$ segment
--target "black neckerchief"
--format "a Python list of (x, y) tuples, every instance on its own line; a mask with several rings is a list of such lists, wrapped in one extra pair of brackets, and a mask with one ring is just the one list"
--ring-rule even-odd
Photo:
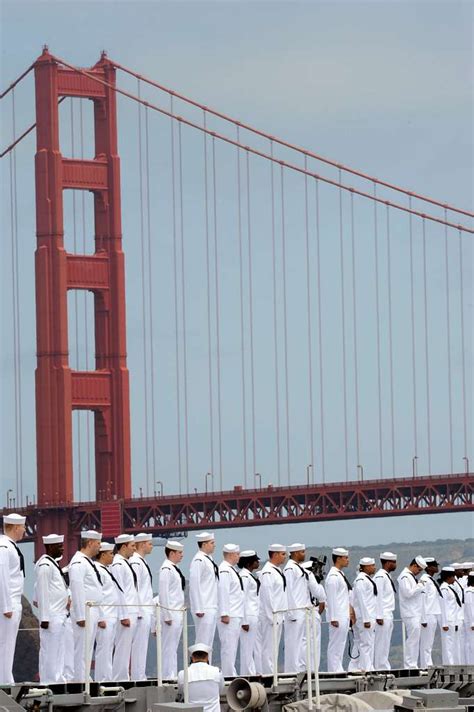
[(418, 582), (418, 581), (414, 573), (408, 570), (408, 574), (409, 572), (410, 574), (414, 579), (417, 584)]
[(239, 581), (240, 587), (242, 591), (244, 590), (243, 583), (240, 575), (238, 572), (235, 568), (231, 566), (232, 571), (234, 572), (237, 577)]
[(211, 557), (206, 554), (203, 555), (206, 556), (211, 563), (213, 567), (216, 580), (219, 580), (219, 569), (217, 565)]
[(100, 585), (103, 586), (102, 581), (98, 570), (95, 565), (93, 561), (86, 556), (88, 555), (83, 554), (80, 552), (84, 559), (90, 564), (94, 571)]
[(306, 579), (307, 580), (309, 580), (309, 576), (308, 572), (304, 569), (295, 561), (292, 562), (295, 564), (301, 572), (302, 574)]
[(442, 597), (442, 592), (439, 585), (435, 579), (431, 576), (428, 574), (427, 574), (435, 586), (437, 590), (439, 595)]
[(14, 542), (10, 539), (9, 539), (13, 545), (15, 549), (18, 554), (20, 561), (20, 569), (24, 577), (25, 577), (25, 570), (24, 557), (21, 551), (15, 542)]
[(257, 595), (259, 595), (259, 592), (261, 584), (260, 580), (250, 572), (251, 571), (247, 569), (249, 574), (251, 578), (255, 581), (257, 589)]
[[(138, 556), (140, 556), (141, 560), (145, 566), (148, 572), (150, 579), (151, 584), (153, 581), (152, 573), (145, 559), (142, 557), (138, 554)], [(131, 562), (131, 565), (140, 565), (140, 562), (136, 561), (135, 562)]]
[(132, 572), (134, 584), (135, 589), (138, 590), (138, 583), (137, 576), (132, 566), (127, 559), (124, 558), (126, 557), (123, 557), (131, 572)]
[(374, 597), (378, 595), (377, 585), (376, 584), (369, 575), (363, 572), (365, 576), (369, 581), (371, 584), (373, 588)]
[(183, 592), (185, 589), (186, 584), (185, 577), (177, 565), (172, 562), (171, 562), (174, 567), (179, 575), (181, 580), (181, 585)]
[(457, 578), (454, 583), (458, 586), (461, 592), (461, 600), (463, 604), (464, 602), (464, 590), (462, 586), (458, 581)]
[(283, 589), (285, 592), (286, 588), (286, 578), (283, 572), (277, 567), (272, 564), (272, 567), (279, 573), (283, 580)]
[(121, 592), (123, 593), (123, 590), (121, 586), (115, 577), (112, 573), (105, 565), (101, 564), (100, 565), (108, 574), (112, 580), (116, 585)]
[(389, 580), (394, 593), (396, 593), (397, 592), (396, 587), (390, 575), (387, 571), (384, 570), (388, 579)]
[(342, 571), (338, 569), (339, 574), (342, 576), (345, 583), (349, 592), (351, 591), (353, 587), (352, 586), (349, 581), (345, 575)]
[(453, 592), (458, 606), (461, 607), (462, 605), (461, 600), (458, 595), (458, 594), (454, 588), (450, 585), (448, 583), (448, 586), (452, 592)]
[(59, 565), (56, 561), (56, 560), (47, 554), (45, 554), (44, 557), (45, 558), (52, 562), (59, 572), (65, 585), (66, 589), (68, 588), (68, 584), (65, 573), (64, 573)]

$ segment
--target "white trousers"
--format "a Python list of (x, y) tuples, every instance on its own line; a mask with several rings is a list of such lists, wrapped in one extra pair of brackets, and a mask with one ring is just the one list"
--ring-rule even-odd
[(458, 624), (458, 646), (459, 650), (458, 659), (458, 664), (465, 664), (465, 621), (461, 620)]
[[(193, 613), (193, 618), (195, 626), (195, 643), (204, 643), (212, 648), (217, 624), (217, 609), (206, 609), (204, 612), (204, 616), (199, 617)], [(209, 661), (211, 664), (211, 655)]]
[(217, 624), (220, 641), (221, 659), (221, 671), (225, 677), (236, 677), (237, 674), (235, 665), (240, 634), (240, 629), (242, 617), (230, 617), (228, 624), (223, 623), (219, 620)]
[(60, 683), (66, 681), (64, 674), (65, 642), (66, 626), (66, 615), (51, 618), (47, 629), (40, 628), (39, 675), (41, 685), (42, 684)]
[(375, 619), (370, 621), (370, 628), (366, 628), (363, 623), (357, 622), (354, 628), (354, 638), (358, 649), (359, 657), (350, 661), (349, 670), (374, 671), (374, 657), (375, 635)]
[(412, 617), (408, 618), (404, 618), (403, 621), (405, 630), (404, 668), (418, 669), (418, 660), (420, 643), (421, 629), (421, 622), (419, 618)]
[(307, 644), (306, 637), (306, 624), (305, 616), (298, 615), (297, 620), (291, 620), (288, 616), (285, 618), (284, 631), (284, 672), (289, 673), (300, 672), (306, 670), (306, 648)]
[(329, 638), (327, 654), (327, 662), (328, 672), (338, 673), (340, 672), (344, 672), (343, 658), (349, 627), (349, 618), (339, 621), (339, 626), (336, 628), (329, 623)]
[(420, 641), (420, 668), (425, 669), (433, 665), (432, 656), (432, 650), (436, 631), (438, 624), (438, 616), (434, 614), (429, 614), (425, 616), (426, 620), (426, 627), (421, 626)]
[(14, 605), (11, 618), (6, 617), (0, 613), (0, 684), (13, 684), (14, 681), (12, 669), (17, 636), (22, 613), (21, 603)]
[(86, 652), (86, 628), (78, 626), (76, 620), (72, 619), (74, 642), (74, 682), (85, 682), (86, 678), (86, 654), (89, 668), (88, 673), (90, 677), (90, 663), (92, 659), (92, 655), (96, 636), (98, 619), (99, 614), (98, 608), (90, 607), (90, 623), (88, 633), (88, 648)]
[(115, 640), (115, 649), (112, 666), (112, 681), (128, 681), (130, 678), (130, 662), (132, 645), (137, 626), (137, 615), (127, 614), (127, 617), (130, 621), (130, 626), (124, 627), (119, 620), (117, 624)]
[(467, 665), (474, 665), (474, 630), (472, 630), (470, 625), (465, 622), (465, 640), (466, 662)]
[(65, 621), (64, 640), (64, 656), (63, 675), (66, 682), (74, 681), (74, 636), (72, 620), (70, 616), (68, 616)]
[(313, 625), (317, 626), (316, 627), (316, 664), (318, 671), (320, 666), (321, 652), (321, 632), (322, 628), (321, 621), (321, 616), (317, 610), (311, 624), (311, 640), (310, 644), (311, 648), (311, 662), (313, 670), (315, 666), (314, 653), (314, 647), (313, 643), (314, 639)]
[(95, 673), (94, 678), (96, 682), (107, 681), (112, 681), (112, 666), (114, 646), (117, 627), (118, 622), (117, 618), (106, 618), (106, 629), (98, 628), (96, 636), (95, 665)]
[(389, 656), (391, 640), (393, 629), (393, 619), (384, 618), (383, 621), (383, 625), (378, 625), (376, 622), (375, 631), (374, 660), (374, 666), (375, 670), (390, 670), (391, 666), (389, 660)]
[(138, 619), (134, 636), (133, 637), (131, 652), (131, 680), (146, 680), (146, 666), (149, 638), (153, 619), (150, 614), (144, 613), (142, 617)]
[(277, 660), (283, 625), (283, 620), (276, 620), (274, 624), (267, 618), (259, 618), (259, 628), (261, 640), (261, 660), (262, 674), (273, 674), (273, 628), (276, 627), (276, 638)]
[(441, 628), (442, 661), (443, 665), (456, 665), (460, 664), (459, 657), (460, 659), (459, 650), (459, 631), (455, 631), (455, 624), (449, 624), (449, 630), (445, 631)]
[(241, 676), (254, 675), (261, 672), (261, 646), (260, 633), (258, 623), (258, 616), (247, 616), (247, 623), (250, 629), (246, 631), (241, 628), (240, 633), (240, 672)]
[(162, 675), (164, 680), (177, 679), (178, 667), (177, 654), (183, 627), (183, 618), (181, 614), (177, 616), (173, 613), (171, 626), (162, 621), (161, 629), (162, 647)]

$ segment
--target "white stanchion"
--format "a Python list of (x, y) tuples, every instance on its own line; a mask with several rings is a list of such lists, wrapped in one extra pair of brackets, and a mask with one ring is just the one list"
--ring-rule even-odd
[(306, 643), (306, 665), (307, 683), (308, 705), (308, 709), (313, 710), (312, 685), (311, 653), (310, 609), (305, 609), (305, 621)]
[(316, 709), (319, 710), (321, 709), (320, 700), (320, 689), (319, 672), (320, 660), (319, 655), (318, 636), (317, 613), (316, 608), (313, 607), (312, 612), (312, 621), (313, 647), (314, 665), (315, 683), (315, 687)]
[(189, 703), (189, 685), (188, 662), (189, 658), (188, 653), (188, 621), (187, 610), (185, 607), (182, 612), (183, 614), (183, 672), (184, 680), (183, 678), (184, 694), (184, 702), (185, 704)]
[(157, 670), (157, 685), (158, 687), (162, 685), (162, 647), (161, 624), (161, 619), (160, 608), (159, 604), (155, 604), (155, 611), (156, 621), (155, 625), (156, 643)]
[(272, 612), (272, 649), (273, 671), (273, 686), (276, 688), (278, 685), (278, 643), (277, 628), (275, 620), (276, 615), (280, 612)]
[(84, 639), (85, 647), (84, 651), (85, 659), (85, 694), (90, 697), (90, 677), (91, 659), (91, 655), (90, 651), (92, 647), (89, 642), (90, 630), (90, 618), (91, 608), (94, 604), (88, 601), (87, 600), (85, 607), (85, 632)]
[(402, 620), (402, 650), (403, 660), (402, 664), (403, 666), (405, 661), (406, 637), (406, 630), (404, 621)]

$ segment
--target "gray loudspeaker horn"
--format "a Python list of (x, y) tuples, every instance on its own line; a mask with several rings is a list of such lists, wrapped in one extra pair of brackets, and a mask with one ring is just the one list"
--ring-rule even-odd
[(264, 708), (268, 710), (266, 693), (265, 688), (260, 683), (250, 682), (244, 678), (236, 678), (230, 685), (227, 691), (227, 702), (232, 710), (241, 710), (259, 708)]

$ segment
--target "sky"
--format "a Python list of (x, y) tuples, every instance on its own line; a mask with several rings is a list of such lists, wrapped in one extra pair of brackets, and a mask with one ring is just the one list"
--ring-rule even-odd
[[(473, 190), (472, 130), (473, 122), (473, 4), (466, 2), (76, 2), (16, 2), (2, 1), (2, 87), (15, 78), (48, 45), (51, 52), (79, 66), (92, 66), (104, 48), (113, 59), (189, 96), (298, 145), (426, 195), (470, 210)], [(143, 377), (143, 340), (141, 311), (139, 179), (136, 108), (120, 100), (119, 115), (124, 243), (127, 265), (129, 363), (132, 386), (132, 455), (134, 494), (153, 490), (161, 480), (167, 493), (177, 490), (177, 451), (184, 459), (184, 443), (177, 449), (174, 351), (172, 229), (168, 124), (151, 114), (151, 225), (153, 237), (153, 284), (156, 372), (157, 465), (150, 445), (150, 410), (144, 417), (143, 402), (151, 383)], [(203, 490), (209, 459), (204, 231), (202, 209), (202, 139), (183, 129), (187, 296), (190, 486)], [(269, 184), (261, 164), (252, 160), (253, 202), (256, 410), (257, 455), (253, 472), (249, 378), (249, 321), (245, 315), (246, 415), (248, 467), (244, 474), (250, 485), (257, 470), (266, 484), (276, 480), (270, 261)], [(223, 314), (221, 328), (224, 487), (242, 482), (242, 454), (237, 253), (233, 159), (231, 152), (218, 147), (221, 294)], [(394, 383), (395, 441), (390, 438), (386, 274), (380, 276), (383, 353), (383, 442), (385, 477), (396, 455), (396, 473), (411, 474), (413, 447), (411, 367), (408, 324), (407, 226), (400, 215), (392, 214), (394, 274)], [(322, 186), (322, 257), (333, 268), (322, 271), (326, 344), (325, 381), (326, 479), (335, 481), (357, 477), (353, 397), (349, 395), (349, 445), (345, 448), (341, 429), (342, 413), (340, 310), (336, 195)], [(304, 482), (310, 456), (307, 405), (303, 222), (302, 181), (287, 177), (288, 284), (292, 483)], [(21, 282), (24, 494), (33, 495), (35, 473), (33, 400), (35, 359), (33, 293), (34, 215), (33, 170), (34, 136), (18, 149), (20, 268)], [(371, 214), (363, 203), (356, 203), (358, 245), (360, 456), (367, 477), (380, 475), (376, 410), (373, 267)], [(257, 535), (263, 546), (275, 539), (301, 539), (327, 546), (347, 542), (368, 543), (423, 538), (472, 536), (470, 515), (415, 517), (260, 528)], [(446, 340), (443, 312), (446, 297), (443, 231), (429, 226), (429, 260), (432, 472), (451, 472), (447, 431)], [(462, 398), (458, 257), (455, 231), (450, 235), (453, 472), (463, 471), (465, 453), (472, 456), (472, 241), (464, 237), (464, 298), (467, 423), (467, 451), (463, 445)], [(9, 488), (15, 489), (13, 404), (11, 261), (8, 191), (2, 192), (2, 212), (6, 238), (0, 246), (2, 267), (1, 352), (1, 502)], [(424, 373), (421, 235), (418, 225), (415, 261), (419, 472), (428, 472)], [(86, 497), (91, 493), (90, 458), (85, 445), (87, 419), (81, 415), (82, 472), (79, 476), (77, 441), (75, 452), (75, 492)], [(31, 83), (17, 90), (17, 128), (27, 126), (35, 116)], [(348, 393), (353, 393), (352, 349), (355, 334), (348, 317), (346, 374)], [(280, 370), (281, 459), (286, 462), (284, 383)], [(214, 446), (217, 442), (215, 324), (212, 330)], [(83, 367), (83, 337), (71, 330), (71, 360)], [(320, 422), (315, 405), (315, 480), (321, 478)], [(344, 197), (346, 278), (350, 272), (349, 203)], [(64, 154), (73, 150), (68, 130), (71, 117), (66, 102), (62, 108)], [(66, 245), (72, 249), (71, 195), (65, 197)], [(255, 529), (221, 533), (249, 546), (255, 538)], [(78, 323), (91, 318), (91, 301), (79, 297)], [(2, 135), (11, 136), (10, 104), (2, 107)], [(280, 369), (284, 358), (281, 336), (283, 307), (279, 281)], [(90, 240), (90, 202), (86, 202), (84, 232)], [(180, 360), (180, 402), (183, 407), (183, 364)], [(3, 178), (8, 186), (8, 161), (2, 161)], [(168, 107), (166, 97), (149, 93), (150, 97)], [(244, 287), (249, 288), (249, 272), (244, 270)], [(345, 299), (350, 310), (350, 279)], [(71, 114), (78, 127), (78, 106)], [(350, 471), (345, 473), (345, 451)], [(313, 308), (316, 294), (312, 278)]]

